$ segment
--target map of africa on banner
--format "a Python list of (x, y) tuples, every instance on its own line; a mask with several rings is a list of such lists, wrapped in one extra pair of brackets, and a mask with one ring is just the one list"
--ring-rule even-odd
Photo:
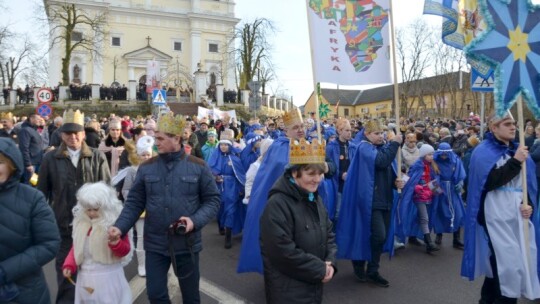
[(389, 0), (307, 0), (308, 10), (309, 26), (313, 56), (315, 82), (322, 82), (346, 85), (381, 84), (392, 82), (389, 40)]

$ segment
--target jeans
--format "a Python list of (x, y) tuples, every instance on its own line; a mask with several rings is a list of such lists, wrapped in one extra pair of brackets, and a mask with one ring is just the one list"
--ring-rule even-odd
[[(167, 274), (171, 265), (171, 260), (170, 256), (146, 251), (146, 282), (147, 292), (150, 303), (154, 304), (161, 303), (171, 303), (168, 292), (167, 283)], [(181, 290), (182, 298), (184, 304), (191, 304), (200, 303), (199, 282), (200, 277), (199, 268), (199, 257), (198, 253), (193, 253), (193, 259), (191, 253), (183, 253), (181, 254), (176, 254), (176, 259), (179, 284)]]

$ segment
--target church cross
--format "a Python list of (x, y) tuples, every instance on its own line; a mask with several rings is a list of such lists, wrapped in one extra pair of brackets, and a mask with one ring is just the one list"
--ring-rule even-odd
[(153, 39), (149, 37), (151, 36), (149, 36), (145, 38), (147, 41), (147, 46), (150, 46), (150, 40)]

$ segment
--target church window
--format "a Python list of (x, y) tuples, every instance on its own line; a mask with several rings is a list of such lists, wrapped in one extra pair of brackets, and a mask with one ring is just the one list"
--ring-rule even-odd
[(121, 38), (119, 37), (112, 37), (111, 41), (111, 45), (114, 46), (120, 47), (121, 45)]
[(209, 43), (208, 51), (211, 53), (218, 53), (218, 44), (216, 43)]
[(182, 43), (180, 42), (175, 41), (173, 44), (174, 51), (182, 51)]
[(82, 40), (82, 32), (74, 31), (73, 31), (71, 35), (71, 40), (74, 42), (78, 42)]

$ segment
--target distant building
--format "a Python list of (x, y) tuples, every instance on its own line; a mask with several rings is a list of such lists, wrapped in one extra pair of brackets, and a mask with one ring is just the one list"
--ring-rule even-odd
[[(399, 88), (401, 111), (401, 116), (414, 117), (436, 116), (441, 117), (466, 117), (471, 112), (480, 113), (480, 94), (470, 90), (470, 74), (456, 72), (447, 74), (430, 77), (407, 83), (400, 83)], [(341, 90), (325, 88), (321, 89), (322, 98), (320, 102), (328, 104), (329, 111), (328, 118), (336, 118), (340, 117), (365, 119), (372, 118), (394, 118), (394, 85), (386, 85), (370, 89), (362, 90)], [(315, 100), (313, 92), (304, 106), (304, 116), (315, 112)], [(492, 93), (486, 96), (486, 114), (492, 109)]]
[[(235, 27), (239, 21), (234, 15), (235, 1), (203, 0), (177, 1), (168, 0), (43, 0), (45, 5), (70, 3), (88, 12), (106, 12), (108, 16), (107, 31), (108, 35), (98, 48), (105, 55), (101, 58), (94, 58), (87, 50), (79, 49), (73, 53), (70, 64), (70, 82), (109, 85), (115, 81), (126, 86), (129, 81), (144, 82), (146, 78), (147, 60), (155, 60), (159, 62), (163, 81), (172, 81), (177, 78), (182, 81), (190, 83), (194, 72), (198, 70), (198, 64), (202, 63), (202, 69), (207, 72), (207, 83), (211, 84), (213, 80), (223, 84), (226, 89), (235, 89), (234, 66), (232, 58), (226, 55), (234, 46), (229, 43), (233, 37)], [(49, 54), (49, 82), (54, 85), (61, 81), (61, 60), (64, 56), (64, 45), (55, 44)], [(79, 27), (73, 37), (73, 42), (90, 33), (89, 28)]]

